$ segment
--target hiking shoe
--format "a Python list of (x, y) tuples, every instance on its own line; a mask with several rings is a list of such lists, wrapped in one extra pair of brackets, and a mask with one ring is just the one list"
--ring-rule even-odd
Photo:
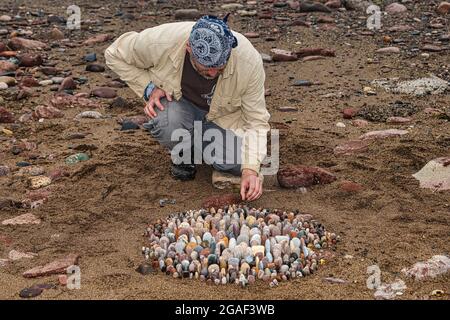
[(177, 180), (185, 181), (192, 180), (195, 178), (196, 170), (195, 165), (191, 164), (177, 164), (179, 165), (172, 164), (171, 171), (172, 177)]

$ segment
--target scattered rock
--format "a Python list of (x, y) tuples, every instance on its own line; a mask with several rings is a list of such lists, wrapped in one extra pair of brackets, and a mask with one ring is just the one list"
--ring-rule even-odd
[(281, 112), (297, 112), (298, 110), (298, 108), (297, 107), (289, 106), (281, 106), (283, 107), (278, 107), (277, 110)]
[(174, 14), (176, 20), (196, 20), (202, 16), (202, 13), (198, 11), (200, 10), (194, 9), (177, 9)]
[(29, 180), (29, 185), (31, 189), (38, 189), (50, 185), (52, 181), (51, 180), (49, 177), (40, 175), (42, 176), (38, 176), (30, 177)]
[(14, 225), (33, 224), (40, 224), (41, 220), (37, 218), (37, 217), (30, 213), (26, 213), (28, 214), (24, 214), (11, 219), (4, 220), (2, 223), (2, 225)]
[(386, 12), (389, 14), (397, 14), (406, 12), (407, 10), (406, 6), (403, 5), (398, 3), (392, 3), (385, 8), (385, 12)]
[(400, 48), (396, 47), (384, 47), (386, 48), (381, 48), (376, 51), (376, 53), (383, 54), (400, 53)]
[(366, 140), (353, 140), (346, 142), (335, 147), (334, 149), (334, 153), (336, 156), (347, 155), (352, 155), (356, 153), (359, 153), (367, 151), (370, 144), (370, 142)]
[(127, 121), (123, 122), (120, 130), (123, 131), (134, 130), (138, 130), (140, 127), (136, 123), (132, 122), (125, 122)]
[(298, 58), (296, 54), (290, 51), (279, 49), (271, 49), (272, 57), (273, 61), (296, 61)]
[(136, 115), (138, 116), (134, 116), (123, 118), (119, 118), (118, 122), (121, 124), (125, 123), (126, 122), (131, 122), (139, 126), (141, 126), (145, 123), (149, 122), (151, 118), (148, 117), (143, 115)]
[(98, 119), (102, 119), (106, 117), (99, 112), (97, 111), (85, 111), (80, 113), (73, 119), (78, 120), (82, 118)]
[(420, 188), (428, 188), (434, 191), (439, 191), (450, 190), (450, 157), (441, 157), (430, 161), (419, 171), (412, 176), (420, 181)]
[(58, 89), (59, 91), (68, 90), (72, 90), (77, 88), (77, 84), (72, 77), (65, 77)]
[(41, 105), (36, 107), (33, 113), (33, 117), (37, 119), (42, 119), (40, 118), (49, 119), (60, 118), (64, 117), (64, 113), (60, 110), (59, 109), (52, 106), (47, 106)]
[(407, 124), (411, 122), (412, 120), (411, 118), (401, 117), (389, 117), (386, 121), (386, 123), (393, 124)]
[(13, 123), (15, 122), (14, 115), (3, 107), (0, 107), (0, 123)]
[(342, 110), (343, 116), (343, 118), (346, 119), (351, 119), (356, 116), (356, 115), (358, 112), (359, 111), (353, 108), (346, 108)]
[(84, 61), (87, 62), (93, 62), (97, 60), (96, 53), (90, 53), (86, 55), (83, 58)]
[(388, 79), (378, 79), (373, 81), (372, 83), (378, 86), (383, 88), (389, 92), (404, 94), (408, 94), (416, 96), (423, 96), (427, 94), (440, 94), (445, 92), (449, 86), (448, 82), (436, 76), (432, 75), (431, 77), (427, 77), (421, 78), (415, 80), (403, 81), (399, 81), (395, 78), (390, 80)]
[(11, 71), (15, 71), (18, 67), (17, 65), (13, 63), (8, 61), (0, 60), (0, 74), (3, 74)]
[(24, 67), (30, 67), (39, 66), (43, 63), (43, 59), (41, 55), (37, 54), (22, 54), (24, 55), (20, 55), (17, 57), (19, 61), (19, 66)]
[(0, 177), (3, 176), (5, 176), (9, 174), (10, 172), (10, 168), (8, 166), (4, 165), (0, 165)]
[(340, 184), (340, 188), (342, 191), (351, 193), (352, 192), (358, 192), (364, 190), (364, 187), (361, 185), (357, 183), (350, 181), (342, 181)]
[(37, 256), (37, 254), (28, 252), (29, 253), (20, 252), (15, 250), (11, 250), (8, 255), (9, 260), (14, 261), (22, 259), (31, 259)]
[(231, 10), (242, 9), (244, 6), (242, 4), (236, 3), (230, 3), (226, 4), (223, 4), (221, 7), (221, 9), (226, 10)]
[(83, 45), (92, 45), (105, 42), (110, 40), (114, 37), (112, 35), (108, 34), (100, 34), (90, 38), (83, 42)]
[(427, 279), (428, 278), (434, 278), (437, 276), (447, 273), (450, 269), (450, 258), (444, 255), (434, 255), (432, 258), (424, 262), (418, 262), (411, 267), (402, 269), (402, 273), (409, 277), (413, 278), (418, 281)]
[(329, 277), (327, 277), (323, 279), (326, 283), (327, 282), (334, 284), (348, 284), (349, 282), (345, 280), (337, 278)]
[(441, 2), (438, 7), (437, 10), (438, 13), (443, 14), (448, 14), (450, 11), (450, 2)]
[(91, 64), (86, 66), (86, 71), (93, 72), (103, 72), (105, 71), (105, 67), (101, 65), (97, 64)]
[(105, 98), (115, 98), (117, 95), (116, 91), (114, 89), (107, 87), (98, 87), (100, 88), (96, 88), (91, 91), (91, 95), (96, 97)]
[(440, 46), (427, 44), (428, 45), (425, 45), (420, 49), (424, 51), (435, 52), (439, 52), (444, 50), (443, 47)]
[(54, 261), (50, 263), (43, 266), (38, 266), (23, 273), (24, 278), (32, 278), (56, 274), (66, 273), (66, 269), (71, 266), (78, 265), (79, 255), (75, 254), (70, 254), (63, 258)]
[(56, 27), (52, 29), (50, 33), (50, 39), (55, 40), (61, 40), (65, 38), (65, 37), (64, 33), (57, 28)]
[(313, 56), (336, 57), (335, 50), (334, 50), (322, 48), (304, 48), (296, 51), (295, 54), (300, 58), (302, 57)]
[(291, 166), (284, 168), (282, 168), (278, 171), (277, 176), (278, 181), (281, 187), (288, 188), (292, 188), (309, 187), (313, 185), (320, 184), (327, 184), (332, 182), (337, 179), (335, 175), (324, 169), (317, 167), (311, 167), (300, 165), (296, 166)]
[(36, 50), (49, 49), (48, 45), (40, 41), (32, 40), (27, 39), (18, 37), (13, 37), (8, 43), (8, 47), (12, 49), (13, 50), (24, 50), (22, 49)]
[(323, 4), (316, 2), (312, 3), (306, 2), (301, 1), (303, 2), (300, 2), (300, 8), (299, 6), (300, 12), (331, 12), (331, 11), (328, 7)]
[(39, 287), (33, 286), (32, 287), (26, 288), (20, 291), (19, 296), (22, 298), (31, 298), (39, 296), (45, 290)]

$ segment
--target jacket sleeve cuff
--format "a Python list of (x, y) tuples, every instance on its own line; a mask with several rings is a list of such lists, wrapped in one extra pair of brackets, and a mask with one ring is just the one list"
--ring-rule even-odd
[(249, 169), (255, 171), (258, 175), (260, 172), (260, 164), (242, 164), (241, 167), (241, 172), (245, 169)]

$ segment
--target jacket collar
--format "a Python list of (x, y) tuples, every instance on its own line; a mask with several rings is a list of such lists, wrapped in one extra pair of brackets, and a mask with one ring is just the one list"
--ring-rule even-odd
[[(170, 52), (169, 57), (172, 61), (172, 63), (174, 67), (177, 71), (179, 71), (184, 61), (185, 56), (186, 52), (186, 46), (188, 42), (188, 38), (186, 40), (180, 43), (179, 45), (175, 46), (171, 53)], [(223, 74), (223, 78), (227, 78), (233, 74), (234, 70), (235, 63), (235, 59), (236, 59), (234, 50), (232, 50), (231, 54), (226, 67), (225, 68)]]

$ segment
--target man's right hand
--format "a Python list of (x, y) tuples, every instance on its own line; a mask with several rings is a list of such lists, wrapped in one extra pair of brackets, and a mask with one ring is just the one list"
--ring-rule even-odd
[(168, 101), (172, 101), (172, 96), (167, 92), (159, 88), (155, 88), (152, 92), (146, 105), (144, 109), (145, 114), (154, 119), (157, 115), (154, 109), (155, 105), (162, 111), (164, 108), (160, 101), (161, 98), (166, 97)]

